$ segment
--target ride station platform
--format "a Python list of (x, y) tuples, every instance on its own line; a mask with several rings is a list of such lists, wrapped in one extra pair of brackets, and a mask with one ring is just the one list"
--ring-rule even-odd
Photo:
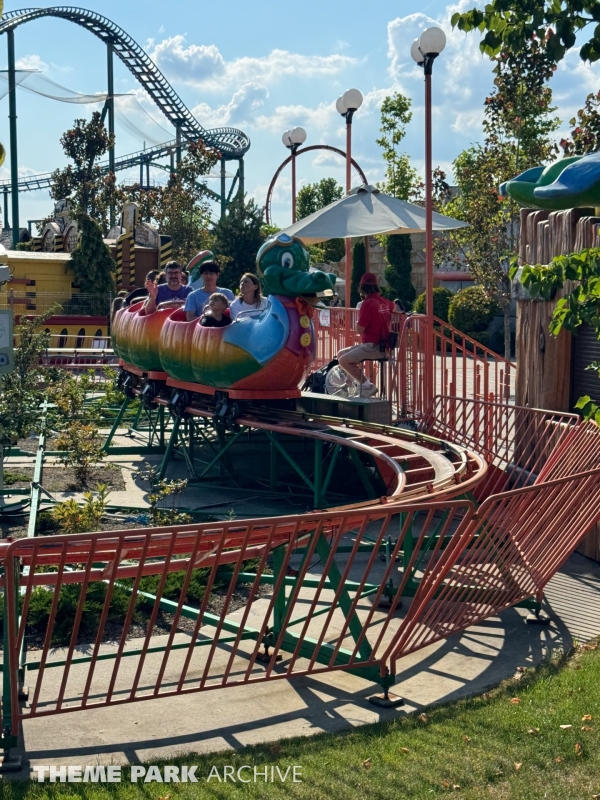
[(309, 392), (302, 392), (301, 398), (296, 401), (298, 410), (311, 414), (322, 415), (388, 425), (392, 424), (392, 411), (391, 404), (388, 400), (377, 398), (346, 397), (339, 395), (324, 394)]

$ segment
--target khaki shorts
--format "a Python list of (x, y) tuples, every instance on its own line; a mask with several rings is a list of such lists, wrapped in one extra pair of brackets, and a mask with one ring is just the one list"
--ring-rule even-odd
[(379, 343), (363, 343), (363, 344), (345, 348), (339, 351), (337, 355), (339, 361), (343, 356), (345, 363), (358, 364), (366, 360), (377, 360), (381, 358), (385, 358), (385, 353), (380, 351)]

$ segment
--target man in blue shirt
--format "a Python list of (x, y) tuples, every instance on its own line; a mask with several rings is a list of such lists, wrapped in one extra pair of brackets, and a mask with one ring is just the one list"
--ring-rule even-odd
[(204, 288), (195, 290), (187, 297), (185, 308), (187, 320), (190, 321), (198, 317), (202, 316), (204, 307), (206, 306), (212, 294), (216, 292), (223, 294), (231, 302), (235, 299), (231, 290), (217, 286), (217, 282), (220, 271), (219, 267), (215, 262), (209, 261), (202, 264), (200, 271), (200, 275), (204, 283)]
[(153, 280), (147, 280), (145, 286), (148, 291), (148, 298), (145, 303), (144, 310), (147, 315), (154, 313), (160, 303), (172, 301), (184, 301), (193, 291), (191, 287), (183, 284), (181, 280), (182, 276), (182, 270), (180, 264), (175, 261), (169, 261), (165, 267), (166, 280), (165, 284), (157, 285)]

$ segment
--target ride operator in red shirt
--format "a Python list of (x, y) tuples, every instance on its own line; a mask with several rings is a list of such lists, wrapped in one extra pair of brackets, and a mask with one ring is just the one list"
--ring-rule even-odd
[(361, 386), (361, 396), (366, 397), (374, 395), (377, 391), (376, 387), (365, 377), (359, 366), (363, 361), (380, 359), (388, 346), (389, 340), (391, 313), (394, 309), (394, 304), (380, 295), (376, 275), (372, 273), (366, 273), (361, 277), (360, 288), (366, 296), (361, 305), (356, 331), (360, 334), (362, 344), (345, 348), (339, 351), (337, 357), (341, 368)]

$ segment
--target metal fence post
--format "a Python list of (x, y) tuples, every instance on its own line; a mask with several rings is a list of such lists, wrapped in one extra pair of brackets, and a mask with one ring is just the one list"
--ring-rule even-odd
[[(5, 566), (4, 604), (3, 611), (3, 662), (2, 685), (2, 738), (3, 758), (0, 767), (0, 772), (9, 772), (20, 771), (22, 764), (22, 756), (11, 755), (10, 751), (18, 744), (18, 737), (12, 734), (13, 710), (13, 697), (17, 696), (17, 692), (12, 692), (16, 681), (17, 688), (19, 682), (18, 665), (13, 657), (11, 659), (10, 646), (9, 627), (12, 623), (16, 628), (18, 627), (19, 575), (19, 565), (18, 560), (13, 558), (12, 570), (14, 578), (14, 584), (11, 588), (7, 579), (7, 573), (8, 561)], [(9, 612), (9, 605), (13, 605), (14, 613), (11, 618)], [(9, 604), (9, 594), (12, 590), (12, 603)]]

